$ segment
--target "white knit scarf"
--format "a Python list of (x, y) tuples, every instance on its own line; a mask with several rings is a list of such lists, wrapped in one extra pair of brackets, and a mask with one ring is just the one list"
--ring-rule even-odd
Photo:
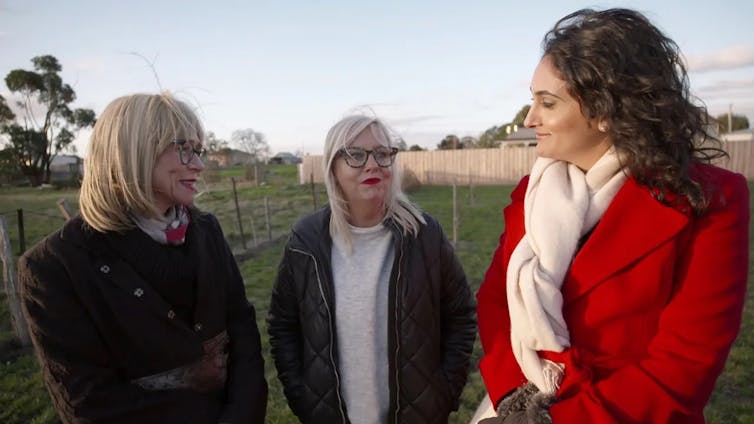
[(570, 346), (569, 332), (562, 313), (563, 301), (561, 287), (576, 251), (580, 238), (595, 226), (627, 178), (626, 172), (622, 170), (616, 151), (612, 147), (585, 173), (573, 164), (546, 158), (538, 158), (533, 166), (524, 200), (525, 234), (514, 250), (509, 261), (506, 285), (511, 325), (511, 339), (514, 355), (526, 378), (537, 386), (542, 393), (554, 394), (559, 387), (564, 371), (563, 365), (540, 359), (536, 351), (543, 350), (559, 352)]

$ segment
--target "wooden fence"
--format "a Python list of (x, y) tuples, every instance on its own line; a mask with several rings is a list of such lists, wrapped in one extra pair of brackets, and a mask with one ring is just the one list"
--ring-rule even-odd
[[(510, 146), (505, 148), (491, 149), (444, 150), (412, 152), (408, 151), (400, 152), (397, 161), (399, 168), (404, 175), (413, 174), (421, 184), (434, 185), (471, 184), (480, 185), (514, 184), (530, 171), (536, 157), (534, 146)], [(754, 180), (754, 141), (722, 141), (722, 148), (729, 153), (729, 157), (715, 162), (718, 166), (743, 174), (748, 180)], [(299, 167), (299, 179), (301, 184), (310, 183), (323, 183), (322, 156), (305, 156)]]

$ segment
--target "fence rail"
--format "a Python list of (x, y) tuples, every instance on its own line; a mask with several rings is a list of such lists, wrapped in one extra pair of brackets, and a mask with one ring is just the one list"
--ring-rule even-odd
[[(220, 223), (226, 238), (234, 253), (240, 254), (261, 244), (287, 235), (293, 223), (299, 218), (311, 212), (328, 199), (322, 185), (309, 187), (293, 185), (282, 190), (270, 190), (270, 194), (250, 196), (248, 192), (239, 193), (235, 200), (228, 184), (215, 184), (205, 186), (205, 192), (197, 199), (197, 204), (201, 210), (214, 214)], [(51, 201), (49, 207), (12, 209), (0, 211), (0, 216), (5, 220), (9, 242), (15, 256), (19, 256), (38, 242), (61, 227), (64, 223), (78, 212), (77, 205), (61, 200)], [(243, 191), (256, 185), (247, 182), (239, 185)]]
[[(536, 158), (535, 146), (509, 146), (504, 148), (490, 149), (443, 150), (415, 152), (405, 151), (399, 154), (398, 167), (404, 175), (415, 177), (421, 184), (438, 185), (466, 184), (483, 185), (514, 184), (529, 172)], [(754, 180), (754, 142), (747, 140), (743, 141), (722, 141), (722, 148), (729, 154), (728, 158), (717, 160), (715, 164), (729, 170), (742, 174), (749, 180)], [(322, 164), (322, 156), (305, 156), (299, 167), (299, 182), (304, 185), (312, 180), (316, 183), (323, 183)]]

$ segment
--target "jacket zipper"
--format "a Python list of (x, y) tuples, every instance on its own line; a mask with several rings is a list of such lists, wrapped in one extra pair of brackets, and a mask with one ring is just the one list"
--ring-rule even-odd
[[(400, 324), (399, 315), (400, 305), (396, 304), (394, 308), (395, 320), (395, 342), (396, 344), (394, 362), (395, 370), (394, 369), (395, 381), (395, 404), (394, 423), (399, 423), (399, 414), (401, 407), (400, 397), (399, 360), (399, 352), (401, 347), (400, 330)], [(402, 233), (398, 232), (400, 251), (399, 257), (397, 263), (398, 268), (395, 287), (395, 302), (399, 303), (399, 288), (401, 280), (401, 270), (403, 255), (403, 237)]]
[(347, 421), (343, 407), (343, 401), (340, 392), (340, 380), (337, 366), (335, 362), (333, 354), (334, 342), (334, 332), (332, 324), (333, 320), (329, 304), (325, 295), (324, 292), (317, 261), (313, 254), (293, 248), (292, 251), (309, 256), (312, 260), (315, 266), (315, 271), (317, 276), (318, 286), (321, 295), (327, 311), (328, 317), (328, 325), (330, 338), (329, 349), (329, 358), (332, 366), (336, 381), (336, 391), (342, 422), (345, 424)]

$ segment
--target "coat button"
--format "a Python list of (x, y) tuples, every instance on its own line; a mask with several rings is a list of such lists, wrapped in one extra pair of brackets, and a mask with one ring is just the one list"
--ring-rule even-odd
[(197, 331), (197, 332), (202, 330), (202, 324), (200, 323), (196, 323), (194, 326), (194, 330)]
[(174, 311), (173, 310), (169, 310), (167, 316), (171, 320), (175, 318), (176, 315)]
[(136, 288), (133, 293), (135, 296), (140, 298), (144, 293), (143, 289), (139, 288)]
[(106, 274), (110, 272), (110, 267), (107, 265), (102, 265), (100, 268), (100, 270), (101, 272)]

